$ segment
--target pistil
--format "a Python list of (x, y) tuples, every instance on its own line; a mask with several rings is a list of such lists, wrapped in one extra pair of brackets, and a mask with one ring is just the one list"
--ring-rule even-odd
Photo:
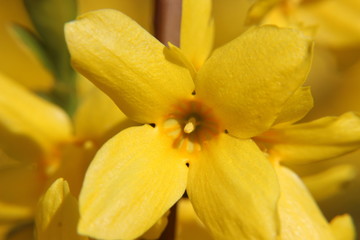
[(189, 118), (185, 126), (184, 125), (184, 129), (183, 129), (185, 133), (189, 134), (193, 132), (196, 128), (197, 122), (196, 124), (196, 119), (194, 117), (190, 117), (192, 118)]

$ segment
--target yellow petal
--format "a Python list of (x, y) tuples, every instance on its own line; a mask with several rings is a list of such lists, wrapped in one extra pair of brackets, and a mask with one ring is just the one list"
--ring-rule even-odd
[(172, 62), (164, 53), (166, 47), (159, 42), (132, 20), (118, 11), (108, 9), (91, 12), (83, 15), (77, 20), (66, 25), (66, 36), (74, 67), (101, 89), (108, 94), (125, 114), (130, 118), (139, 122), (151, 123), (156, 122), (168, 109), (170, 105), (180, 98), (189, 97), (194, 88), (192, 79), (187, 69)]
[(285, 167), (276, 167), (281, 189), (281, 195), (278, 208), (279, 209), (281, 226), (281, 240), (297, 240), (301, 239), (322, 240), (334, 240), (334, 238), (330, 226), (322, 214), (314, 201), (301, 181), (295, 174)]
[(274, 170), (269, 162), (255, 144), (252, 140), (240, 140), (222, 133), (217, 141), (210, 142), (197, 158), (190, 162), (188, 185), (187, 191), (190, 199), (199, 217), (210, 230), (215, 239), (275, 239), (279, 230), (277, 210), (277, 203), (279, 196), (279, 188)]
[(95, 141), (99, 144), (101, 144), (121, 130), (127, 127), (135, 125), (135, 123), (126, 117), (113, 102), (108, 96), (94, 86), (93, 85), (90, 91), (84, 96), (79, 105), (74, 117), (75, 133), (77, 138), (81, 140), (90, 140)]
[(188, 69), (192, 77), (194, 78), (196, 74), (196, 70), (194, 66), (194, 65), (185, 54), (183, 50), (168, 42), (169, 53), (173, 55), (174, 59), (175, 59), (185, 67)]
[(81, 14), (93, 10), (109, 8), (118, 10), (122, 12), (133, 19), (148, 31), (151, 32), (153, 31), (154, 4), (154, 0), (106, 0), (101, 1), (93, 0), (78, 0), (79, 11)]
[(43, 184), (38, 166), (31, 164), (15, 164), (12, 166), (0, 169), (0, 221), (10, 221), (28, 219), (32, 217), (37, 201), (41, 193)]
[(51, 182), (55, 180), (60, 177), (67, 179), (67, 181), (71, 189), (72, 193), (75, 197), (78, 197), (80, 192), (86, 171), (97, 150), (101, 146), (89, 140), (88, 141), (76, 143), (77, 144), (68, 144), (62, 147), (62, 152), (60, 161), (58, 167), (55, 172), (51, 174), (51, 178), (47, 182)]
[(260, 136), (257, 139), (267, 144), (268, 152), (281, 160), (291, 163), (303, 163), (336, 157), (355, 150), (360, 147), (360, 118), (355, 114), (350, 112), (344, 114), (339, 117), (325, 117), (311, 122), (276, 128), (271, 129)]
[(244, 30), (244, 22), (248, 11), (251, 7), (256, 1), (252, 0), (213, 0), (214, 7), (213, 8), (214, 13), (215, 27), (215, 48), (223, 45), (239, 36)]
[(0, 66), (2, 72), (24, 86), (34, 90), (41, 90), (39, 91), (49, 90), (53, 85), (53, 78), (50, 73), (46, 71), (46, 70), (28, 49), (14, 37), (14, 33), (10, 30), (13, 23), (17, 23), (30, 29), (33, 29), (27, 15), (22, 1), (16, 0), (10, 2), (6, 1), (0, 1), (0, 53), (1, 51), (0, 60)]
[(54, 146), (62, 142), (70, 140), (71, 134), (71, 126), (70, 121), (66, 113), (56, 106), (49, 103), (24, 89), (4, 76), (0, 74), (0, 87), (1, 91), (0, 100), (0, 144), (3, 151), (11, 157), (17, 160), (26, 160), (37, 159), (44, 152), (48, 152), (53, 150)]
[(180, 47), (188, 58), (192, 63), (196, 69), (199, 69), (208, 57), (212, 49), (214, 37), (214, 22), (212, 18), (211, 12), (212, 8), (212, 4), (211, 0), (199, 0), (195, 1), (191, 0), (182, 0), (182, 15), (181, 26), (180, 43)]
[(297, 90), (286, 102), (277, 118), (275, 122), (275, 124), (280, 123), (292, 123), (297, 121), (303, 118), (310, 110), (313, 106), (313, 99), (311, 94), (310, 87), (302, 87)]
[(211, 240), (213, 239), (210, 234), (208, 230), (206, 229), (204, 225), (197, 216), (195, 212), (189, 199), (182, 198), (177, 204), (176, 221), (176, 235), (175, 240)]
[(355, 179), (356, 175), (356, 168), (352, 165), (337, 165), (319, 173), (303, 177), (302, 179), (316, 200), (319, 201), (326, 199), (336, 194), (341, 192), (348, 183)]
[(346, 214), (340, 216), (336, 216), (333, 220), (332, 218), (330, 225), (336, 240), (354, 240), (356, 236), (355, 227), (350, 215)]
[(211, 103), (218, 116), (222, 116), (225, 128), (232, 134), (242, 138), (252, 137), (268, 129), (273, 123), (285, 103), (300, 86), (304, 82), (310, 67), (312, 52), (312, 46), (311, 41), (299, 32), (291, 29), (282, 29), (272, 26), (265, 26), (250, 29), (238, 38), (221, 48), (217, 49), (200, 70), (196, 83), (196, 93), (202, 98)]
[(133, 239), (140, 236), (147, 230), (181, 197), (185, 190), (187, 174), (186, 159), (182, 158), (172, 146), (172, 142), (165, 136), (160, 135), (158, 128), (153, 128), (148, 125), (138, 127), (133, 127), (124, 130), (107, 142), (99, 151), (88, 169), (80, 197), (80, 213), (81, 217), (78, 229), (80, 233), (96, 238), (107, 239)]
[(71, 195), (67, 182), (62, 179), (57, 179), (50, 187), (40, 200), (38, 206), (35, 219), (36, 231), (37, 240), (84, 240), (88, 238), (78, 235), (76, 228), (79, 217), (79, 213), (77, 200)]

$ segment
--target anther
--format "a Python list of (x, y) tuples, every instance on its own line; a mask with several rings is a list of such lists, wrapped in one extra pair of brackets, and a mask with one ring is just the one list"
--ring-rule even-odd
[(184, 127), (184, 129), (183, 129), (185, 133), (189, 134), (193, 132), (195, 130), (196, 126), (196, 119), (194, 117), (190, 117), (188, 121)]

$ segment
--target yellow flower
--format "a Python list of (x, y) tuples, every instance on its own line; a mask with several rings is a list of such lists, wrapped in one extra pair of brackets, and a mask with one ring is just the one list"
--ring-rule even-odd
[[(79, 235), (76, 230), (79, 217), (78, 201), (74, 195), (70, 192), (69, 183), (62, 178), (57, 178), (51, 185), (40, 199), (37, 206), (35, 220), (35, 239), (40, 240), (87, 240), (87, 237)], [(158, 239), (160, 234), (167, 222), (166, 215), (164, 218), (157, 222), (157, 224), (150, 229), (141, 239)], [(30, 233), (27, 238), (32, 235)], [(21, 239), (20, 237), (15, 239)]]
[[(274, 239), (279, 232), (277, 205), (279, 197), (279, 186), (274, 168), (252, 139), (272, 126), (285, 105), (296, 93), (306, 78), (311, 60), (312, 42), (298, 31), (268, 26), (253, 28), (225, 46), (216, 50), (200, 68), (197, 73), (184, 67), (178, 56), (179, 52), (168, 49), (130, 19), (119, 12), (111, 10), (102, 10), (85, 14), (66, 26), (66, 37), (75, 67), (109, 95), (128, 117), (144, 125), (126, 129), (107, 142), (99, 151), (88, 170), (80, 197), (80, 233), (96, 238), (113, 239), (131, 239), (139, 236), (158, 220), (183, 194), (186, 189), (197, 214), (217, 239), (253, 238), (258, 239)], [(299, 114), (284, 112), (286, 120), (297, 118)]]
[[(273, 24), (280, 26), (291, 26), (299, 28), (312, 27), (315, 44), (313, 64), (307, 81), (312, 86), (312, 93), (316, 102), (315, 106), (306, 119), (315, 119), (319, 117), (338, 115), (350, 110), (359, 111), (359, 84), (360, 30), (359, 25), (354, 23), (360, 21), (360, 6), (358, 0), (328, 0), (318, 1), (270, 0), (256, 2), (250, 12), (250, 17), (246, 20), (263, 19), (260, 23)], [(360, 180), (355, 173), (359, 171), (359, 156), (354, 154), (340, 159), (318, 163), (313, 163), (306, 166), (291, 165), (292, 168), (302, 175), (315, 174), (302, 178), (316, 199), (327, 216), (333, 216), (341, 212), (349, 212), (358, 223), (360, 217), (358, 209), (359, 194), (353, 194), (359, 187)], [(337, 148), (328, 144), (327, 150), (320, 150), (329, 154)], [(349, 135), (355, 136), (359, 134), (356, 129), (354, 132), (350, 131)], [(304, 146), (304, 152), (310, 153), (309, 147)], [(328, 132), (323, 135), (328, 137)]]
[[(334, 96), (338, 94), (339, 88), (346, 83), (346, 71), (354, 67), (360, 56), (360, 29), (359, 24), (354, 24), (360, 21), (360, 5), (358, 0), (325, 0), (321, 1), (287, 0), (269, 0), (267, 1), (257, 1), (249, 12), (248, 22), (255, 23), (251, 20), (257, 19), (260, 24), (273, 24), (282, 27), (310, 28), (315, 40), (314, 60), (308, 81), (312, 87), (312, 90), (316, 104), (311, 116), (312, 119), (325, 115), (334, 114), (334, 104), (330, 104), (329, 101), (333, 101)], [(336, 100), (335, 105), (339, 105), (340, 101)], [(329, 107), (331, 109), (326, 111)]]
[[(66, 113), (56, 106), (40, 98), (4, 76), (0, 75), (0, 87), (2, 91), (0, 99), (0, 219), (2, 227), (7, 226), (4, 234), (16, 226), (33, 221), (36, 203), (42, 193), (53, 180), (60, 176), (67, 178), (75, 196), (79, 194), (85, 172), (90, 161), (99, 147), (116, 132), (133, 124), (130, 120), (126, 119), (119, 109), (115, 106), (107, 96), (94, 87), (83, 97), (79, 108), (74, 117), (72, 125)], [(98, 111), (93, 111), (94, 106)], [(101, 121), (101, 126), (97, 123)]]
[(0, 158), (0, 218), (3, 223), (7, 222), (26, 219), (32, 216), (34, 207), (43, 187), (44, 179), (48, 173), (53, 172), (54, 166), (57, 166), (59, 158), (59, 150), (62, 145), (70, 141), (72, 131), (69, 119), (65, 113), (57, 107), (32, 94), (4, 76), (0, 74), (0, 87), (2, 91), (0, 98), (0, 149), (1, 153)]
[(35, 235), (37, 240), (46, 240), (50, 239), (57, 240), (84, 240), (89, 238), (77, 235), (76, 228), (79, 216), (77, 199), (70, 193), (69, 186), (67, 182), (60, 178), (53, 183), (42, 197), (39, 202), (36, 213), (35, 221), (36, 229)]
[[(33, 90), (48, 91), (53, 85), (52, 78), (30, 51), (22, 52), (27, 46), (13, 38), (11, 27), (13, 22), (18, 23), (29, 29), (33, 29), (26, 14), (22, 1), (18, 0), (9, 3), (1, 2), (0, 27), (1, 53), (1, 71), (10, 77), (0, 74), (0, 86), (2, 93), (0, 97), (0, 224), (1, 231), (0, 240), (5, 234), (7, 238), (18, 237), (24, 239), (33, 236), (33, 220), (36, 204), (40, 195), (54, 179), (61, 176), (68, 180), (73, 192), (77, 196), (80, 190), (85, 172), (89, 163), (96, 151), (105, 141), (122, 128), (135, 124), (123, 115), (110, 99), (91, 84), (85, 93), (79, 94), (79, 106), (73, 119), (69, 118), (63, 110), (39, 97), (18, 85), (16, 81)], [(152, 0), (144, 1), (141, 10), (137, 9), (139, 2), (131, 0), (121, 1), (110, 1), (94, 2), (86, 0), (81, 0), (79, 10), (81, 12), (90, 9), (109, 7), (120, 9), (135, 17), (145, 27), (151, 30), (151, 20)], [(78, 77), (77, 82), (84, 82), (82, 77)], [(52, 8), (54, 1), (46, 6)], [(101, 126), (97, 122), (102, 122)], [(26, 223), (26, 228), (22, 226)], [(97, 111), (93, 111), (95, 107)], [(27, 234), (25, 238), (23, 234)]]

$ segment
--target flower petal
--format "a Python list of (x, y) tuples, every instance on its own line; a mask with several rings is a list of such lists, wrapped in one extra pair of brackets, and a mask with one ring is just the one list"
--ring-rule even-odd
[(181, 98), (189, 97), (194, 88), (192, 79), (187, 69), (176, 64), (167, 53), (168, 49), (143, 29), (135, 22), (118, 11), (107, 9), (90, 12), (67, 24), (65, 29), (67, 42), (71, 53), (73, 65), (77, 70), (110, 96), (119, 107), (129, 118), (142, 123), (151, 123), (155, 122), (166, 112), (173, 102)]
[(71, 135), (71, 123), (66, 113), (56, 106), (40, 98), (8, 79), (4, 76), (0, 74), (0, 87), (1, 91), (0, 100), (0, 149), (12, 158), (19, 160), (38, 160), (40, 155), (45, 152), (53, 151), (54, 146), (62, 142), (70, 141)]
[(232, 134), (242, 138), (252, 137), (268, 129), (273, 123), (286, 102), (301, 85), (304, 81), (308, 73), (311, 61), (312, 51), (312, 44), (310, 40), (297, 30), (291, 29), (282, 29), (272, 26), (263, 26), (250, 29), (239, 37), (221, 48), (217, 49), (200, 70), (196, 83), (196, 93), (203, 99), (212, 104), (219, 116), (223, 116), (223, 121), (226, 129)]
[(215, 239), (275, 239), (279, 230), (277, 210), (277, 204), (279, 196), (279, 188), (274, 170), (270, 163), (265, 157), (252, 140), (240, 140), (232, 137), (226, 134), (221, 134), (218, 140), (209, 143), (201, 153), (198, 158), (190, 162), (188, 186), (187, 190), (191, 201), (195, 210), (200, 218), (212, 233)]
[(311, 94), (310, 87), (302, 87), (297, 90), (287, 101), (283, 107), (274, 124), (283, 123), (292, 123), (297, 121), (303, 118), (310, 110), (313, 106), (313, 99)]
[(136, 123), (127, 118), (111, 100), (109, 97), (93, 85), (93, 87), (89, 91), (84, 97), (80, 103), (74, 117), (75, 132), (77, 139), (83, 139), (95, 141), (99, 144), (101, 144), (120, 131), (127, 127), (135, 125)]
[(76, 227), (79, 217), (79, 213), (77, 200), (71, 195), (67, 182), (60, 178), (55, 181), (40, 200), (38, 206), (35, 218), (37, 240), (46, 240), (50, 239), (55, 240), (84, 240), (88, 238), (81, 236), (77, 233)]
[(87, 169), (96, 152), (100, 147), (95, 143), (89, 140), (82, 143), (68, 144), (62, 147), (62, 152), (58, 167), (51, 175), (50, 178), (47, 182), (52, 182), (58, 178), (65, 178), (68, 184), (71, 189), (72, 193), (75, 197), (78, 197), (83, 184), (84, 177)]
[(306, 239), (321, 240), (325, 239), (330, 240), (334, 239), (331, 230), (330, 226), (320, 211), (315, 202), (301, 181), (293, 172), (286, 168), (277, 166), (277, 173), (281, 188), (281, 195), (278, 209), (279, 209), (281, 225), (281, 240), (291, 240)]
[(86, 175), (83, 188), (80, 197), (80, 213), (81, 217), (78, 229), (80, 233), (96, 238), (107, 239), (133, 239), (140, 236), (147, 230), (181, 197), (185, 190), (187, 178), (187, 171), (186, 162), (173, 147), (167, 136), (159, 135), (159, 129), (146, 125), (139, 127), (132, 127), (124, 130), (107, 142), (100, 150), (91, 164)]
[(346, 214), (340, 216), (336, 216), (333, 220), (332, 218), (330, 225), (333, 232), (336, 240), (354, 240), (356, 236), (356, 233), (354, 224), (350, 215)]
[(339, 117), (326, 117), (311, 122), (276, 128), (270, 130), (255, 139), (263, 142), (267, 147), (269, 152), (281, 160), (291, 163), (303, 163), (322, 160), (339, 156), (357, 149), (360, 147), (360, 118), (355, 114), (350, 112), (344, 114)]
[(338, 165), (334, 166), (319, 173), (303, 177), (301, 178), (310, 191), (316, 200), (319, 201), (326, 199), (337, 194), (343, 190), (346, 185), (350, 182), (355, 179), (356, 175), (356, 170), (355, 166), (348, 164), (350, 165), (341, 164), (343, 165)]
[(173, 58), (178, 60), (179, 63), (183, 64), (183, 66), (187, 68), (189, 71), (192, 77), (194, 78), (196, 74), (196, 70), (193, 63), (192, 63), (182, 50), (169, 42), (168, 43), (169, 54), (172, 54)]
[(208, 57), (212, 51), (214, 36), (214, 22), (211, 15), (212, 1), (210, 0), (200, 0), (196, 1), (188, 0), (183, 0), (182, 5), (182, 13), (180, 41), (180, 47), (181, 49), (192, 63), (196, 69), (199, 69)]

